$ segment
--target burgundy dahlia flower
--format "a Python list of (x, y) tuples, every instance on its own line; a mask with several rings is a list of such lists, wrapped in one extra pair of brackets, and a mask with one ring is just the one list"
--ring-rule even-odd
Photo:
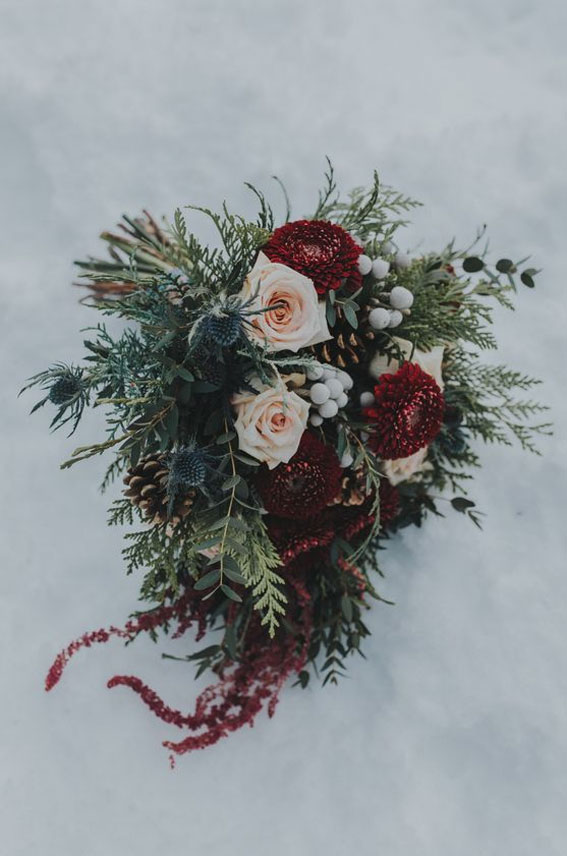
[(382, 459), (396, 459), (410, 456), (431, 442), (440, 430), (445, 407), (443, 393), (435, 380), (415, 363), (406, 362), (393, 374), (382, 374), (374, 390), (375, 403), (363, 410), (364, 416), (368, 421), (372, 430), (369, 442), (371, 448)]
[(346, 281), (350, 289), (355, 290), (360, 286), (362, 278), (358, 268), (358, 258), (363, 250), (341, 226), (322, 220), (298, 220), (284, 225), (276, 229), (267, 244), (263, 249), (270, 261), (285, 264), (312, 280), (318, 293), (322, 295), (331, 290), (336, 290)]
[(282, 463), (270, 471), (265, 465), (260, 470), (255, 483), (267, 511), (278, 516), (296, 519), (314, 515), (328, 505), (337, 494), (340, 488), (342, 472), (337, 455), (333, 447), (322, 442), (313, 434), (306, 430), (302, 436), (298, 450), (288, 463)]

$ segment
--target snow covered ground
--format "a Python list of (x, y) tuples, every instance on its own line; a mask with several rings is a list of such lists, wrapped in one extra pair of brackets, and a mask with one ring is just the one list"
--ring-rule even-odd
[[(273, 856), (563, 856), (567, 851), (567, 722), (565, 369), (567, 317), (565, 295), (567, 8), (561, 0), (285, 0), (2, 0), (0, 38), (0, 330), (2, 464), (0, 611), (0, 819), (3, 856), (114, 856), (118, 854), (266, 854)], [(135, 604), (137, 581), (122, 574), (119, 532), (104, 528), (106, 500), (97, 493), (100, 460), (61, 474), (57, 465), (77, 442), (46, 434), (47, 414), (27, 419), (31, 399), (15, 401), (22, 379), (56, 359), (71, 359), (81, 352), (79, 328), (91, 322), (71, 288), (71, 260), (97, 248), (96, 234), (126, 212), (169, 213), (179, 203), (250, 205), (242, 180), (268, 187), (273, 172), (285, 179), (299, 214), (311, 210), (326, 153), (333, 158), (343, 188), (368, 181), (374, 166), (392, 184), (422, 200), (406, 245), (436, 245), (453, 236), (465, 243), (486, 220), (496, 253), (517, 257), (529, 252), (543, 270), (536, 293), (520, 293), (517, 314), (500, 313), (501, 358), (545, 379), (540, 396), (553, 406), (556, 433), (538, 459), (513, 450), (487, 449), (473, 495), (487, 515), (483, 534), (456, 514), (394, 541), (385, 556), (384, 594), (398, 605), (373, 609), (367, 661), (352, 662), (351, 678), (337, 688), (284, 691), (277, 715), (205, 752), (186, 757), (172, 773), (160, 741), (172, 734), (127, 691), (106, 691), (105, 680), (115, 672), (139, 674), (173, 703), (188, 708), (197, 690), (190, 667), (160, 660), (160, 650), (184, 652), (183, 644), (111, 644), (76, 658), (56, 692), (47, 696), (41, 686), (52, 655), (85, 629), (122, 621)], [(97, 437), (100, 419), (83, 426), (79, 442)]]

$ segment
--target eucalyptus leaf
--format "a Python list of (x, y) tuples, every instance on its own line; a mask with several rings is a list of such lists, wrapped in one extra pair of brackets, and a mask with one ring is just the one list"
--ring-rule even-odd
[(356, 313), (354, 306), (351, 302), (346, 302), (343, 307), (344, 315), (350, 326), (357, 330), (358, 327), (358, 321)]
[(239, 594), (232, 589), (226, 584), (222, 584), (221, 589), (224, 595), (235, 602), (242, 602), (242, 599)]
[(535, 287), (535, 283), (531, 275), (525, 270), (520, 277), (521, 281), (526, 287), (533, 288)]
[(201, 577), (197, 581), (194, 585), (195, 590), (203, 590), (208, 588), (218, 582), (220, 578), (220, 573), (219, 569), (215, 569), (208, 572)]
[(463, 268), (466, 272), (471, 273), (478, 272), (484, 268), (484, 264), (483, 260), (475, 256), (471, 256), (464, 259), (463, 264)]

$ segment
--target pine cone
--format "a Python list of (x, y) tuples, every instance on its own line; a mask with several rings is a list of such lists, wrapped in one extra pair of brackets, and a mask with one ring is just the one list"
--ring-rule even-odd
[(190, 489), (182, 496), (178, 496), (175, 501), (173, 515), (168, 519), (168, 507), (167, 484), (169, 472), (163, 455), (147, 457), (139, 461), (135, 466), (130, 468), (124, 478), (124, 482), (127, 488), (124, 492), (133, 504), (140, 508), (148, 519), (155, 523), (161, 523), (168, 522), (175, 526), (191, 509), (194, 501), (195, 491)]
[(368, 348), (376, 336), (361, 313), (359, 315), (359, 327), (355, 330), (346, 319), (341, 309), (337, 307), (336, 321), (331, 331), (333, 338), (311, 347), (312, 352), (320, 362), (331, 364), (336, 367), (347, 370), (352, 367), (362, 364), (368, 359)]
[(346, 471), (343, 476), (339, 492), (331, 504), (335, 505), (352, 506), (360, 506), (368, 499), (369, 495), (366, 484), (366, 475), (363, 467), (357, 468), (359, 469)]

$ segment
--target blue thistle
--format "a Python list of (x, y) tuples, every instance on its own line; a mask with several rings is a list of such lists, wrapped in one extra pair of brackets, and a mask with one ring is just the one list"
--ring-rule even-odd
[(239, 339), (242, 333), (242, 320), (239, 311), (235, 310), (224, 310), (218, 313), (208, 315), (203, 322), (203, 330), (204, 336), (219, 346), (224, 348), (233, 346)]
[(69, 405), (82, 391), (82, 386), (81, 379), (76, 374), (68, 373), (59, 377), (51, 387), (48, 396), (50, 402), (57, 406)]

